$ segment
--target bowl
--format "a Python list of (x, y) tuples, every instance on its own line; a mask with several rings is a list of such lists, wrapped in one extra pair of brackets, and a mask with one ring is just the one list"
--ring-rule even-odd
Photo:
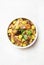
[[(9, 29), (9, 26), (11, 30), (11, 26), (10, 26), (12, 23), (14, 25), (15, 23), (18, 19), (28, 20), (33, 23), (36, 29), (36, 34), (35, 34), (35, 37), (34, 40), (29, 44), (25, 46), (18, 46), (18, 45), (12, 43), (12, 44), (14, 47), (17, 47), (17, 48), (28, 48), (28, 47), (31, 47), (36, 41), (38, 36), (38, 28), (37, 28), (37, 25), (29, 19), (26, 18), (17, 18), (13, 20), (12, 22), (9, 24), (8, 29)], [(11, 41), (10, 38), (13, 38), (11, 36), (10, 37), (8, 36), (9, 39)], [(8, 35), (8, 30), (7, 30), (7, 35)], [(12, 26), (13, 28), (16, 28)], [(14, 22), (14, 21), (16, 21)], [(14, 24), (13, 23), (14, 22)], [(16, 27), (17, 28), (17, 27)], [(25, 27), (24, 27), (25, 28)], [(12, 34), (12, 33), (11, 33)], [(10, 35), (10, 34), (9, 34)]]

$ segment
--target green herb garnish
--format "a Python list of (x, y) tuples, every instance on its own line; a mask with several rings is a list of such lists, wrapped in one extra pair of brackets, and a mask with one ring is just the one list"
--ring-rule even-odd
[(30, 30), (28, 30), (26, 31), (27, 35), (32, 35), (32, 31)]
[(23, 39), (26, 40), (27, 40), (28, 36), (27, 38), (27, 35), (23, 35)]

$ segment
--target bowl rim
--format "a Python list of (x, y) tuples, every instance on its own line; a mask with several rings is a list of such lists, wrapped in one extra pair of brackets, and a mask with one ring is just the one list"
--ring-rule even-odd
[[(14, 47), (23, 49), (26, 48), (30, 47), (36, 42), (38, 35), (38, 28), (36, 23), (27, 18), (25, 18), (29, 20), (35, 25), (36, 29), (36, 36), (32, 43), (24, 47), (21, 47), (14, 44), (13, 45), (11, 41), (11, 43)], [(13, 22), (15, 20), (14, 18)], [(18, 19), (17, 17), (16, 19)], [(21, 17), (20, 16), (20, 18), (21, 18)]]

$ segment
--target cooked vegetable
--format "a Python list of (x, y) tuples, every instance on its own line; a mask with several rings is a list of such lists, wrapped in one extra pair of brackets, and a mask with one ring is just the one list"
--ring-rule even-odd
[(30, 37), (33, 39), (36, 37), (33, 35)]
[(23, 39), (26, 40), (27, 40), (28, 36), (27, 38), (27, 35), (23, 35)]
[(30, 30), (28, 30), (26, 31), (27, 35), (32, 35), (32, 31)]
[(29, 20), (25, 18), (19, 18), (14, 20), (13, 20), (9, 26), (7, 31), (8, 35), (9, 38), (11, 42), (18, 46), (24, 47), (32, 43), (36, 36), (36, 29), (34, 24)]
[(30, 29), (31, 28), (30, 24), (26, 24), (25, 27), (25, 29)]
[(11, 33), (11, 42), (14, 43), (14, 40), (13, 33)]
[(14, 24), (17, 22), (14, 20), (13, 23)]
[(26, 43), (23, 43), (23, 47), (26, 46)]
[(25, 30), (24, 29), (20, 29), (21, 35)]
[(36, 26), (32, 25), (32, 29), (35, 29), (35, 27)]
[(11, 42), (14, 43), (13, 37), (12, 39), (11, 37)]
[(22, 39), (22, 35), (17, 36), (20, 38), (18, 39)]
[(11, 33), (12, 31), (12, 29), (8, 29), (8, 33)]
[(15, 27), (16, 26), (11, 23), (12, 24), (8, 27), (11, 29), (14, 29)]
[(24, 26), (27, 22), (26, 21), (22, 21), (22, 23)]
[(15, 35), (17, 32), (17, 30), (13, 29), (12, 33), (13, 32)]
[(23, 38), (22, 41), (23, 42), (26, 40)]

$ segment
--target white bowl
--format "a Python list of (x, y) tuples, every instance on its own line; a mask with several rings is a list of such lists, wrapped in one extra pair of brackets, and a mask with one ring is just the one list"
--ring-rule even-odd
[[(30, 47), (35, 43), (36, 43), (36, 42), (38, 35), (38, 30), (37, 25), (33, 22), (31, 22), (35, 25), (36, 29), (36, 36), (32, 43), (24, 47), (21, 47), (14, 44), (12, 44), (13, 46), (18, 48), (22, 48), (22, 49)], [(29, 19), (28, 18), (28, 20), (29, 20)], [(31, 21), (31, 20), (30, 19), (30, 21)]]

